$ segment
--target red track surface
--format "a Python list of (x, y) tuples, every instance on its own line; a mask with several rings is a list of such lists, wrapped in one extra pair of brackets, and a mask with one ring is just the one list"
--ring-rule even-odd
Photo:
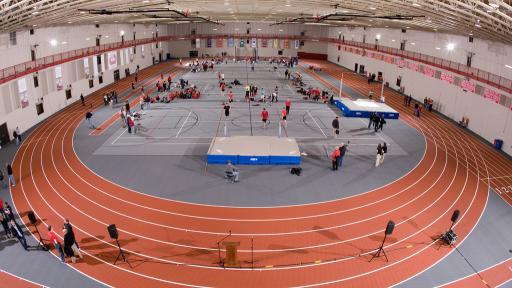
[[(23, 212), (33, 210), (44, 223), (58, 225), (64, 216), (70, 218), (86, 255), (85, 262), (74, 264), (75, 268), (105, 283), (118, 287), (160, 287), (164, 286), (213, 287), (308, 287), (316, 286), (343, 287), (384, 287), (404, 281), (438, 262), (452, 250), (432, 240), (449, 227), (452, 210), (460, 209), (461, 215), (456, 226), (461, 241), (469, 234), (483, 212), (488, 194), (489, 177), (504, 176), (497, 171), (512, 171), (512, 163), (468, 134), (437, 115), (426, 113), (420, 120), (412, 116), (409, 109), (401, 106), (401, 97), (386, 89), (387, 102), (402, 113), (402, 119), (426, 137), (426, 151), (424, 157), (415, 169), (395, 182), (356, 197), (309, 205), (269, 208), (232, 208), (190, 204), (156, 198), (123, 188), (96, 175), (79, 160), (73, 149), (73, 135), (86, 110), (77, 103), (47, 120), (30, 135), (20, 148), (14, 160), (15, 175), (19, 183), (12, 193), (17, 210)], [(217, 266), (217, 243), (229, 230), (233, 231), (232, 241), (241, 241), (239, 255), (243, 269), (222, 269)], [(120, 232), (120, 243), (129, 254), (132, 270), (126, 263), (111, 264), (117, 255), (116, 243), (109, 239), (106, 226), (114, 222)], [(368, 263), (369, 259), (382, 240), (383, 230), (388, 220), (395, 220), (395, 230), (385, 246), (390, 262), (380, 258)], [(363, 92), (367, 84), (361, 78), (345, 76), (344, 83)], [(154, 75), (164, 64), (140, 72), (141, 79)], [(130, 83), (122, 80), (107, 89), (130, 90)], [(97, 107), (102, 106), (102, 90), (88, 98)], [(254, 270), (244, 261), (251, 260), (251, 238), (254, 238)], [(329, 68), (332, 74), (342, 70), (326, 62), (316, 62)], [(498, 183), (506, 183), (500, 177)]]
[(19, 277), (9, 273), (2, 270), (0, 270), (0, 283), (2, 287), (24, 288), (37, 288), (46, 287), (44, 286)]
[(504, 284), (508, 281), (512, 281), (512, 257), (494, 266), (488, 268), (478, 273), (473, 274), (466, 277), (442, 286), (440, 287), (451, 288), (464, 288), (469, 287), (476, 288), (483, 287), (481, 288), (497, 287)]

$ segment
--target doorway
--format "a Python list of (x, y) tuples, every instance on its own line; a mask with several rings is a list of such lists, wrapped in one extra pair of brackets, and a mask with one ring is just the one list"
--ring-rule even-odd
[(359, 73), (361, 74), (365, 74), (365, 66), (363, 65), (359, 65)]
[(115, 83), (116, 82), (120, 80), (120, 73), (119, 69), (115, 70), (114, 70), (113, 74), (114, 78)]
[(354, 69), (354, 73), (355, 71), (357, 74), (358, 70), (358, 63), (355, 63)]
[(3, 146), (7, 144), (10, 141), (8, 127), (7, 128), (7, 123), (2, 123), (4, 124), (0, 125), (0, 145)]

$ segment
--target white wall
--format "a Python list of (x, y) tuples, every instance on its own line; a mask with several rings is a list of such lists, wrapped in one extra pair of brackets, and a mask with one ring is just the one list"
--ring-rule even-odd
[[(204, 55), (216, 56), (225, 51), (230, 57), (235, 55), (235, 47), (227, 47), (227, 39), (223, 39), (223, 48), (217, 48), (215, 35), (238, 35), (234, 42), (237, 50), (236, 55), (243, 56), (253, 55), (253, 49), (250, 44), (245, 43), (244, 48), (240, 48), (239, 44), (241, 39), (247, 39), (247, 30), (249, 27), (251, 35), (289, 35), (300, 36), (303, 31), (305, 36), (324, 37), (328, 36), (328, 28), (324, 26), (299, 24), (271, 26), (267, 23), (256, 23), (246, 24), (246, 22), (240, 22), (238, 23), (226, 23), (224, 26), (211, 24), (185, 24), (169, 25), (169, 31), (170, 35), (190, 35), (194, 29), (197, 35), (212, 35), (212, 47), (207, 49), (207, 39), (202, 37), (199, 50), (192, 46), (190, 40), (177, 41), (173, 41), (169, 44), (171, 53), (174, 57), (188, 57), (190, 50), (198, 50), (199, 56)], [(283, 56), (287, 57), (292, 56), (296, 56), (298, 52), (306, 52), (323, 54), (327, 54), (327, 44), (323, 42), (306, 41), (304, 45), (295, 50), (293, 40), (289, 41), (289, 49), (284, 49), (284, 40), (279, 41), (279, 49), (272, 48), (272, 39), (268, 39), (268, 44), (267, 48), (262, 48), (262, 40), (258, 38), (257, 47), (259, 57), (278, 57), (278, 50), (283, 50)]]
[[(0, 124), (7, 123), (12, 138), (12, 132), (17, 125), (22, 132), (26, 130), (72, 103), (78, 101), (81, 93), (85, 96), (101, 88), (114, 82), (113, 71), (119, 68), (121, 78), (125, 78), (125, 68), (129, 68), (132, 74), (138, 65), (142, 69), (151, 66), (153, 61), (150, 48), (150, 44), (145, 44), (145, 50), (144, 57), (142, 57), (141, 50), (141, 46), (137, 46), (137, 54), (134, 54), (132, 63), (126, 56), (124, 49), (118, 53), (118, 63), (117, 67), (109, 70), (106, 64), (103, 73), (103, 83), (99, 85), (99, 78), (97, 74), (93, 78), (94, 84), (94, 88), (89, 88), (89, 81), (85, 77), (84, 72), (83, 59), (65, 63), (61, 65), (62, 71), (64, 88), (70, 83), (72, 86), (72, 99), (66, 99), (65, 93), (65, 89), (57, 91), (55, 75), (55, 66), (38, 72), (39, 83), (39, 87), (34, 87), (33, 75), (28, 75), (13, 81), (0, 85)], [(19, 97), (17, 81), (23, 78), (26, 80), (28, 93), (29, 103), (28, 107), (22, 108)], [(44, 107), (44, 113), (38, 116), (36, 112), (36, 103), (42, 102)], [(96, 63), (96, 56), (92, 56), (87, 58), (90, 64), (90, 72), (93, 73), (93, 63)], [(101, 54), (103, 64), (108, 60), (105, 54)], [(119, 57), (124, 57), (124, 65), (121, 65), (121, 61)], [(155, 58), (159, 57), (155, 49)]]
[[(88, 47), (96, 46), (96, 36), (101, 35), (100, 44), (104, 44), (117, 42), (121, 42), (121, 31), (124, 31), (124, 40), (133, 40), (133, 32), (135, 32), (136, 39), (151, 38), (154, 33), (158, 32), (158, 36), (163, 36), (168, 35), (168, 29), (166, 25), (157, 26), (153, 25), (111, 24), (101, 24), (98, 29), (93, 25), (89, 25), (43, 28), (39, 29), (34, 26), (34, 34), (31, 36), (28, 30), (16, 32), (17, 44), (12, 46), (9, 41), (9, 33), (0, 34), (0, 55), (2, 55), (0, 63), (0, 69), (22, 63), (27, 61), (31, 61), (31, 47), (38, 45), (36, 49), (36, 58), (40, 58), (68, 51)], [(51, 40), (57, 40), (57, 45), (53, 47), (50, 43)]]
[[(512, 111), (506, 107), (490, 101), (479, 95), (468, 92), (464, 92), (460, 87), (453, 85), (435, 78), (428, 77), (421, 73), (405, 68), (400, 68), (395, 64), (391, 64), (367, 57), (337, 49), (337, 45), (329, 45), (328, 49), (329, 61), (343, 66), (353, 70), (355, 62), (356, 63), (365, 65), (367, 71), (374, 73), (383, 72), (384, 81), (389, 82), (391, 88), (397, 89), (396, 80), (398, 76), (402, 76), (402, 86), (405, 86), (405, 93), (413, 96), (416, 100), (423, 101), (424, 97), (429, 97), (433, 99), (437, 110), (452, 119), (458, 122), (463, 116), (470, 117), (469, 129), (480, 135), (489, 142), (493, 142), (496, 138), (504, 140), (503, 150), (510, 155), (512, 155)], [(478, 83), (480, 86), (489, 87), (486, 84)], [(340, 63), (337, 62), (337, 56), (340, 56)]]
[[(403, 33), (398, 29), (374, 28), (368, 28), (365, 30), (361, 28), (350, 29), (346, 27), (329, 28), (329, 37), (336, 38), (341, 34), (347, 40), (362, 42), (365, 34), (367, 43), (375, 44), (376, 34), (380, 34), (381, 39), (378, 41), (379, 45), (400, 49), (401, 40), (407, 40), (406, 49), (408, 51), (416, 52), (441, 58), (457, 62), (466, 65), (466, 58), (469, 51), (475, 53), (472, 60), (472, 67), (486, 71), (508, 79), (512, 79), (512, 69), (505, 67), (505, 65), (512, 66), (512, 46), (497, 42), (475, 38), (471, 44), (469, 41), (469, 36), (464, 36), (432, 32), (428, 32), (408, 29)], [(446, 47), (448, 43), (453, 43), (455, 47), (454, 51), (448, 51)]]

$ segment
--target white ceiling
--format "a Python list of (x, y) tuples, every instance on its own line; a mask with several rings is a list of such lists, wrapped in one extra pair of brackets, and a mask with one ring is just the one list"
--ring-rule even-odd
[[(409, 20), (391, 20), (364, 18), (347, 19), (347, 21), (325, 21), (332, 26), (359, 26), (405, 28), (444, 32), (467, 35), (472, 34), (476, 37), (508, 43), (512, 43), (512, 0), (358, 0), (341, 1), (337, 0), (217, 0), (176, 0), (169, 5), (167, 0), (0, 0), (0, 31), (6, 32), (34, 27), (105, 23), (171, 23), (177, 19), (158, 19), (148, 18), (147, 15), (155, 15), (161, 17), (169, 16), (173, 13), (164, 12), (140, 13), (136, 12), (108, 15), (93, 15), (78, 9), (103, 9), (114, 10), (169, 8), (208, 18), (222, 22), (243, 21), (265, 21), (270, 23), (303, 16), (314, 17), (336, 12), (341, 13), (361, 13), (379, 15), (422, 15), (426, 17)], [(336, 3), (338, 7), (332, 7)]]

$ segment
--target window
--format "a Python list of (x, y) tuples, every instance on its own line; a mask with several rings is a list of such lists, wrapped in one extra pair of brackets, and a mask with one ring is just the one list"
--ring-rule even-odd
[(17, 38), (15, 30), (14, 32), (10, 32), (9, 35), (10, 45), (17, 45)]
[(26, 78), (24, 77), (17, 80), (18, 90), (21, 106), (23, 108), (27, 107), (29, 104), (29, 102), (27, 90)]
[(89, 63), (88, 58), (84, 58), (83, 60), (84, 68), (84, 73), (85, 79), (88, 79), (89, 77)]
[(62, 71), (62, 66), (60, 65), (56, 66), (55, 67), (55, 76), (57, 91), (59, 91), (63, 89)]

